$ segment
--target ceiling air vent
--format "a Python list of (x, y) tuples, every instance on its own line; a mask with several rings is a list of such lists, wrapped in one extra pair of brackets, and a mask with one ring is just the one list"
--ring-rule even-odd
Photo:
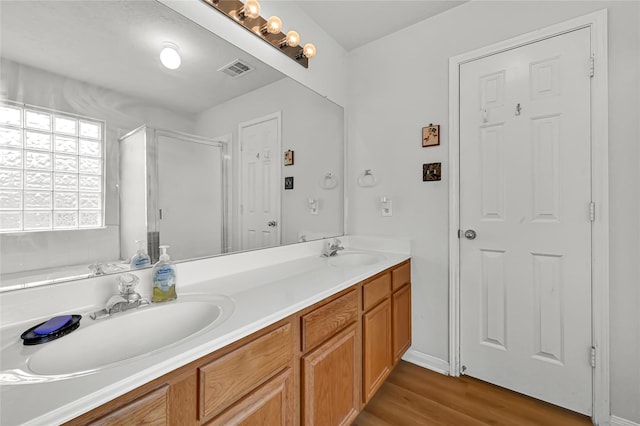
[(243, 75), (248, 73), (255, 68), (239, 59), (237, 59), (219, 69), (218, 70), (233, 78), (236, 78)]

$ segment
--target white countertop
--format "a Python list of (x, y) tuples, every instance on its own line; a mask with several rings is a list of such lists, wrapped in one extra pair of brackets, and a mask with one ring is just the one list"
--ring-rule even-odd
[[(243, 259), (253, 259), (254, 269), (239, 272), (230, 267), (234, 273), (226, 275), (219, 270), (206, 275), (214, 278), (203, 279), (205, 273), (197, 270), (209, 267), (203, 264), (189, 270), (178, 264), (178, 278), (183, 271), (186, 283), (177, 287), (179, 297), (194, 293), (229, 296), (235, 304), (232, 315), (215, 328), (159, 351), (102, 369), (84, 376), (26, 384), (2, 384), (0, 391), (0, 424), (7, 426), (26, 424), (31, 425), (50, 425), (70, 420), (123, 394), (280, 320), (409, 258), (408, 249), (402, 253), (375, 252), (385, 257), (379, 262), (371, 265), (352, 267), (335, 267), (327, 265), (327, 260), (318, 256), (317, 244), (309, 244), (310, 253), (298, 247), (298, 258), (284, 262), (281, 256), (270, 256), (270, 260), (262, 262), (259, 251)], [(37, 324), (39, 319), (28, 321), (16, 316), (14, 322), (1, 328), (2, 352), (12, 347), (17, 348), (22, 346), (19, 336), (29, 326)], [(18, 311), (22, 303), (6, 297), (2, 307)], [(84, 307), (76, 311), (84, 314), (95, 309), (87, 309), (87, 301), (78, 304)], [(36, 346), (21, 350), (26, 358), (34, 353)], [(291, 248), (278, 251), (287, 258), (291, 258)], [(2, 361), (2, 372), (14, 367)], [(56, 314), (73, 312), (63, 309)], [(81, 321), (92, 321), (87, 316)], [(374, 243), (366, 246), (376, 248)]]

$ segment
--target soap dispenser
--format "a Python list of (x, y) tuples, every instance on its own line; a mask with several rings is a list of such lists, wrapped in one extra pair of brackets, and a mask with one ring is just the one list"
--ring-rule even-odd
[(136, 243), (138, 246), (136, 254), (131, 258), (130, 265), (130, 269), (139, 269), (147, 267), (151, 265), (151, 261), (150, 258), (146, 252), (144, 245), (145, 245), (146, 241), (142, 240), (136, 240)]
[(177, 298), (175, 287), (176, 285), (176, 269), (174, 265), (170, 260), (167, 250), (170, 246), (164, 245), (159, 246), (161, 253), (159, 260), (154, 266), (152, 270), (152, 279), (153, 285), (152, 302), (164, 302), (173, 300)]

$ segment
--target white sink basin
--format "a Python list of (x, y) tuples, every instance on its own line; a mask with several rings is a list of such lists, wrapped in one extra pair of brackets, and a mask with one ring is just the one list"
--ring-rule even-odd
[(163, 349), (215, 327), (229, 317), (233, 310), (233, 301), (221, 298), (214, 301), (206, 300), (202, 301), (196, 300), (169, 302), (165, 304), (156, 304), (95, 321), (86, 316), (82, 320), (81, 328), (64, 337), (46, 344), (29, 358), (29, 369), (33, 373), (44, 375), (53, 375), (76, 374), (95, 370)]
[(350, 251), (343, 252), (340, 252), (335, 256), (328, 258), (328, 265), (336, 267), (351, 267), (371, 265), (384, 260), (384, 256), (378, 254)]

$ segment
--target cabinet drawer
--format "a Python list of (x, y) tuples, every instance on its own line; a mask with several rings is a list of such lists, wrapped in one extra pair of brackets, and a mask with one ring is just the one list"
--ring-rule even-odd
[(293, 353), (292, 325), (288, 323), (207, 364), (199, 368), (200, 382), (200, 419), (210, 418), (218, 414), (245, 395), (266, 381), (287, 366), (292, 365)]
[(410, 283), (411, 279), (411, 267), (410, 262), (408, 262), (396, 268), (392, 272), (392, 286), (394, 292), (406, 284)]
[(167, 402), (169, 386), (165, 385), (160, 388), (129, 403), (113, 411), (107, 415), (88, 424), (92, 426), (120, 425), (135, 424), (153, 425), (157, 426), (169, 424), (168, 417)]
[(301, 317), (301, 327), (302, 333), (301, 348), (303, 352), (310, 350), (350, 324), (357, 320), (358, 312), (358, 305), (357, 292), (355, 289), (350, 292), (324, 305)]
[(390, 273), (385, 273), (385, 274), (368, 282), (363, 285), (363, 308), (365, 311), (372, 307), (385, 298), (389, 296), (391, 289), (391, 277)]

